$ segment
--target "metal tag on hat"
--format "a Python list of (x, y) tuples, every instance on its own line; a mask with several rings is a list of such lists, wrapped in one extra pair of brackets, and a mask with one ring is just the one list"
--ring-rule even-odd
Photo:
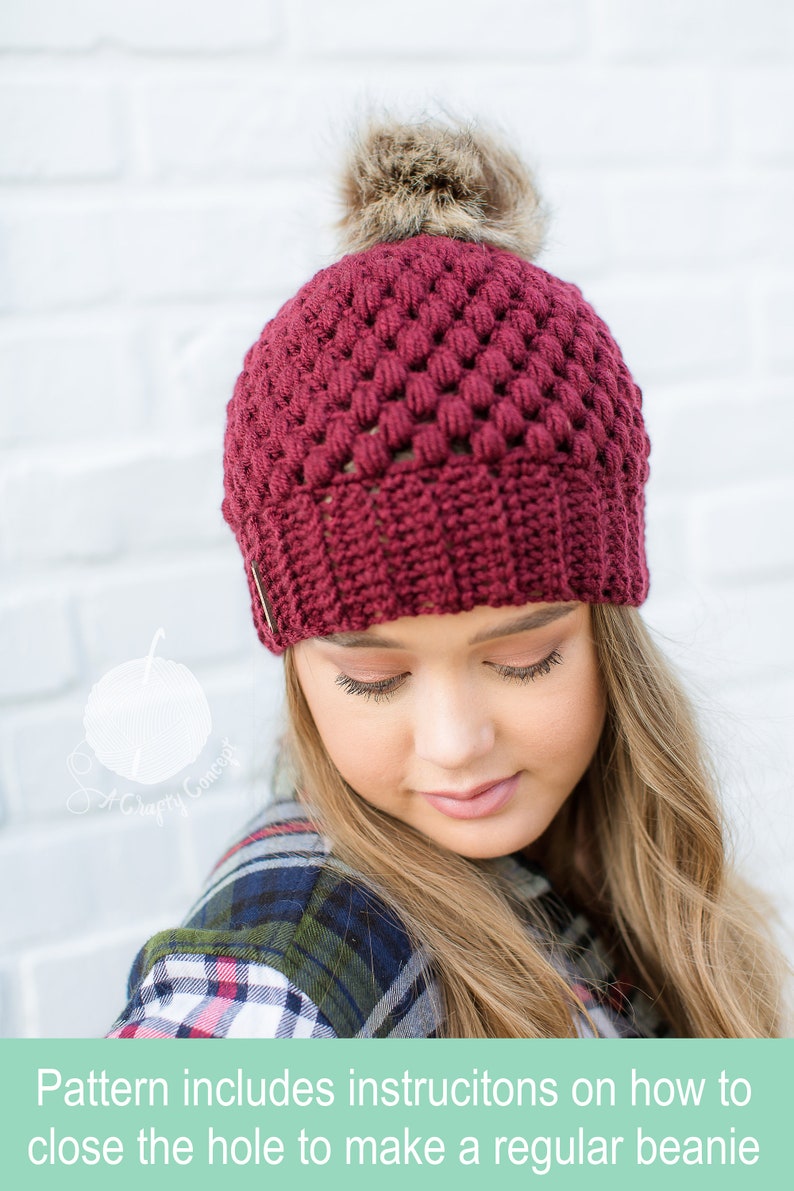
[(269, 630), (275, 637), (277, 634), (277, 625), (274, 613), (265, 593), (264, 586), (259, 569), (256, 562), (252, 560), (251, 568), (257, 590), (263, 609)]

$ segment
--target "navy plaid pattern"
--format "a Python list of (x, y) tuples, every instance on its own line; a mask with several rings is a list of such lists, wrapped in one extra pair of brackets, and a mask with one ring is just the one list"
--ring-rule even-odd
[(222, 956), (200, 956), (176, 953), (156, 961), (148, 974), (137, 987), (126, 1009), (109, 1032), (108, 1037), (210, 1038), (215, 1037), (331, 1038), (336, 1036), (332, 1028), (307, 997), (275, 969)]
[[(108, 1033), (112, 1037), (437, 1037), (443, 1030), (443, 1000), (425, 950), (415, 947), (393, 909), (333, 855), (328, 841), (315, 830), (304, 808), (293, 799), (276, 801), (250, 823), (244, 835), (220, 860), (182, 927), (157, 933), (140, 951), (130, 973), (128, 1005)], [(567, 975), (602, 1037), (665, 1036), (667, 1028), (637, 991), (616, 981), (601, 945), (582, 916), (576, 915), (553, 892), (540, 868), (518, 854), (487, 862), (553, 961)], [(593, 1033), (582, 1019), (576, 1027), (581, 1037)]]

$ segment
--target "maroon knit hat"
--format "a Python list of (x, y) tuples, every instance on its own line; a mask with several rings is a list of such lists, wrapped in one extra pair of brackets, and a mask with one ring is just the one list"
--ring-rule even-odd
[(243, 551), (258, 637), (275, 654), (305, 638), (367, 627), (404, 616), (564, 600), (641, 605), (650, 583), (644, 549), (644, 493), (650, 446), (641, 415), (641, 397), (612, 335), (578, 289), (501, 246), (422, 232), (349, 254), (316, 274), (278, 312), (249, 351), (226, 412), (223, 513)]

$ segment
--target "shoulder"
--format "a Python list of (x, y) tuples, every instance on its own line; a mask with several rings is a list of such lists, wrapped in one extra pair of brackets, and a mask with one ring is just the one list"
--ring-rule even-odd
[(112, 1038), (232, 1038), (333, 1038), (338, 1035), (317, 1006), (279, 971), (265, 964), (247, 961), (233, 955), (213, 952), (210, 945), (205, 951), (165, 950), (137, 982), (131, 977), (129, 1002), (105, 1036)]
[[(135, 999), (140, 1020), (147, 995), (150, 1002), (166, 1000), (178, 1029), (212, 1019), (227, 1035), (294, 1036), (430, 1036), (438, 1025), (440, 1000), (423, 951), (414, 948), (402, 922), (376, 891), (334, 856), (329, 841), (318, 832), (305, 808), (293, 801), (278, 801), (259, 814), (219, 860), (182, 926), (155, 935), (139, 952), (130, 974), (130, 1005)], [(130, 1023), (130, 1017), (114, 1024), (113, 1034)], [(188, 995), (191, 999), (179, 1008), (174, 1002)], [(228, 1002), (224, 1008), (216, 1003), (219, 995)]]

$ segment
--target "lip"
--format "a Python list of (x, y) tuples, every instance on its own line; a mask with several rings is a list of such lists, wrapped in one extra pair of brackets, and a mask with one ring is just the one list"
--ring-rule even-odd
[(504, 807), (517, 790), (520, 775), (516, 773), (510, 777), (483, 784), (465, 792), (420, 792), (421, 796), (435, 809), (448, 817), (458, 819), (475, 819), (495, 813)]

